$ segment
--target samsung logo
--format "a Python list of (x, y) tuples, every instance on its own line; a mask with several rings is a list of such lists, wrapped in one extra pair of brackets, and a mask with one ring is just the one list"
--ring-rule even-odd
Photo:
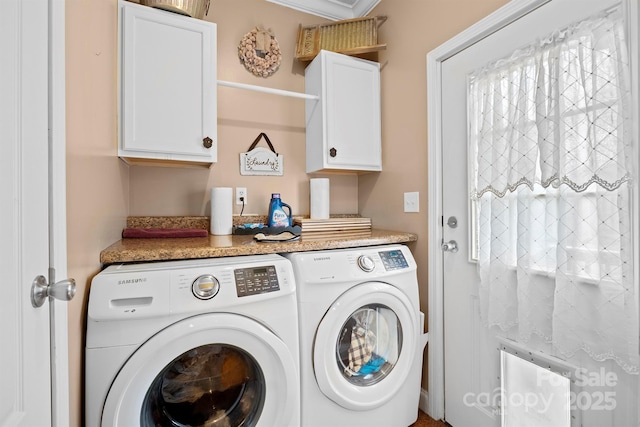
[(313, 261), (327, 261), (331, 259), (329, 256), (325, 256), (327, 257), (315, 257), (314, 256)]
[(143, 283), (147, 281), (147, 278), (145, 277), (141, 277), (143, 278), (138, 278), (126, 279), (118, 280), (118, 285), (125, 285), (134, 284)]

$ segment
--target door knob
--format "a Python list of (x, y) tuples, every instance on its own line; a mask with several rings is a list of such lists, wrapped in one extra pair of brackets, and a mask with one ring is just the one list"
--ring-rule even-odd
[(441, 249), (446, 252), (450, 252), (455, 253), (458, 251), (458, 246), (456, 240), (452, 240), (447, 242), (443, 242), (441, 245)]
[(37, 308), (43, 305), (48, 297), (64, 301), (70, 301), (74, 296), (76, 292), (76, 284), (74, 279), (67, 279), (48, 285), (47, 280), (44, 276), (40, 275), (35, 278), (32, 284), (31, 295), (31, 300), (33, 307)]

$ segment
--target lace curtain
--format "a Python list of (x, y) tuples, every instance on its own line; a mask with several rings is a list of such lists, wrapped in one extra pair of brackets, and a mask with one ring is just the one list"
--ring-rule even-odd
[(631, 222), (632, 154), (629, 69), (621, 12), (615, 12), (582, 21), (469, 75), (468, 83), (469, 144), (471, 163), (471, 197), (476, 210), (477, 249), (480, 278), (479, 296), (483, 321), (490, 327), (525, 344), (536, 335), (547, 341), (560, 356), (570, 357), (581, 349), (598, 361), (613, 359), (628, 373), (639, 373), (637, 292), (634, 288)]

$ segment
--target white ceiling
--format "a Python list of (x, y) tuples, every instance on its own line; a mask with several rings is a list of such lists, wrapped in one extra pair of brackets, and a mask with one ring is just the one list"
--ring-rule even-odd
[(362, 17), (367, 15), (381, 0), (267, 0), (267, 1), (297, 10), (329, 19), (333, 21)]

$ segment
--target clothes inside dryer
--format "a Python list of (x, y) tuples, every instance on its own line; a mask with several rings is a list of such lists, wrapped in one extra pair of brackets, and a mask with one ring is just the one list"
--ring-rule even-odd
[(379, 304), (368, 304), (354, 311), (348, 318), (341, 329), (336, 346), (336, 359), (345, 379), (354, 385), (363, 386), (369, 386), (377, 383), (390, 373), (397, 362), (402, 346), (402, 330), (396, 314), (389, 307)]
[(184, 353), (172, 361), (156, 376), (145, 397), (141, 414), (141, 426), (169, 426), (173, 427), (192, 426), (203, 426), (220, 427), (254, 425), (262, 410), (265, 398), (264, 377), (256, 361), (244, 350), (230, 345), (210, 344), (195, 348)]

